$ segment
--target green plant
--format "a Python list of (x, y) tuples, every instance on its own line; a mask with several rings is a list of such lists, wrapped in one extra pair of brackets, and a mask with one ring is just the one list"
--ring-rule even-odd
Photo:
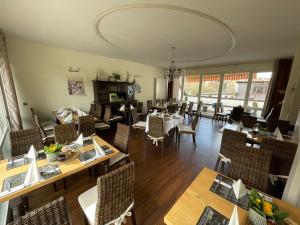
[(286, 212), (280, 211), (279, 207), (275, 204), (271, 202), (269, 202), (263, 199), (257, 191), (258, 190), (252, 189), (251, 190), (249, 200), (249, 207), (256, 211), (258, 214), (268, 219), (274, 220), (275, 222), (279, 224), (283, 224), (285, 222), (283, 221), (289, 214)]
[(115, 80), (115, 81), (120, 80), (121, 76), (119, 73), (113, 72), (112, 75)]
[(44, 152), (47, 154), (55, 153), (61, 151), (61, 150), (63, 146), (64, 145), (58, 144), (52, 144), (49, 146), (44, 146)]

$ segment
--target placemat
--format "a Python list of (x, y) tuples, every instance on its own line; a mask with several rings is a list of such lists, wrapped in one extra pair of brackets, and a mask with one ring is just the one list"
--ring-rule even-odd
[[(31, 163), (31, 159), (28, 159), (26, 156), (26, 154), (22, 154), (24, 155), (21, 155), (9, 158), (8, 161), (7, 166), (7, 170), (8, 170)], [(38, 152), (37, 160), (41, 160), (46, 159), (46, 155), (43, 151), (39, 151), (41, 152)]]
[[(95, 149), (92, 149), (92, 150), (81, 153), (80, 152), (79, 159), (80, 161), (85, 164), (92, 161), (96, 159), (95, 156)], [(106, 154), (107, 155), (111, 154), (113, 152), (108, 146), (104, 145), (102, 146), (101, 146), (104, 151)]]
[(224, 216), (212, 208), (208, 206), (204, 209), (204, 210), (199, 220), (196, 225), (226, 225), (229, 223), (229, 219)]

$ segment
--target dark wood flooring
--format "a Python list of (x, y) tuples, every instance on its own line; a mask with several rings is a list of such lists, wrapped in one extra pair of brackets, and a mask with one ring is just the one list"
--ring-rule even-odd
[[(158, 225), (163, 224), (163, 218), (169, 209), (190, 184), (200, 171), (204, 167), (214, 168), (221, 141), (221, 134), (217, 131), (220, 127), (209, 119), (205, 118), (201, 118), (198, 123), (196, 140), (197, 146), (195, 150), (191, 135), (182, 135), (180, 150), (177, 148), (175, 142), (175, 135), (171, 133), (165, 145), (163, 156), (159, 147), (155, 148), (149, 141), (148, 152), (142, 131), (137, 131), (130, 138), (129, 145), (130, 159), (135, 162), (136, 168), (135, 197), (135, 203), (137, 224), (142, 225)], [(62, 183), (58, 184), (59, 192), (54, 192), (51, 184), (33, 192), (29, 195), (29, 203), (31, 209), (35, 208), (42, 204), (50, 201), (60, 195), (64, 195), (67, 199), (72, 219), (74, 225), (79, 225), (84, 224), (83, 214), (77, 200), (78, 195), (96, 185), (96, 178), (88, 177), (88, 171), (84, 171), (68, 178), (68, 189), (64, 191)], [(100, 136), (109, 142), (113, 140), (114, 134), (114, 130), (99, 133)], [(130, 224), (129, 219), (127, 224)]]

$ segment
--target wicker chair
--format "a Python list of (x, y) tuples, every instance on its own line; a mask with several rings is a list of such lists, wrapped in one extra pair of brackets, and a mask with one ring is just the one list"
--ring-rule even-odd
[(243, 114), (242, 113), (240, 120), (243, 124), (244, 126), (249, 128), (253, 128), (257, 121), (257, 117), (247, 115)]
[(88, 116), (82, 116), (78, 117), (78, 134), (80, 134), (82, 133), (84, 137), (87, 137), (91, 135), (95, 134), (95, 124), (94, 117), (90, 115), (86, 115)]
[(16, 131), (11, 131), (10, 134), (10, 140), (11, 144), (12, 152), (11, 151), (12, 156), (16, 156), (24, 154), (27, 154), (32, 144), (37, 150), (39, 150), (43, 149), (43, 141), (40, 132), (38, 128), (33, 128), (31, 129), (27, 129)]
[(182, 116), (186, 115), (185, 114), (185, 110), (187, 105), (184, 101), (184, 103), (182, 103), (179, 114)]
[(106, 107), (105, 110), (104, 116), (103, 118), (103, 122), (99, 122), (95, 124), (95, 129), (99, 130), (103, 130), (110, 129), (110, 122), (111, 112), (110, 108)]
[(246, 145), (247, 137), (248, 136), (244, 133), (227, 129), (224, 129), (222, 138), (221, 142), (220, 151), (215, 167), (215, 170), (217, 170), (219, 166), (220, 161), (225, 162), (230, 161), (227, 159), (231, 159), (233, 153), (232, 152), (232, 145), (236, 144), (245, 145)]
[(69, 123), (71, 124), (63, 124), (56, 126), (54, 130), (55, 142), (57, 143), (64, 144), (68, 144), (76, 140), (77, 136), (76, 125), (73, 123)]
[[(45, 131), (50, 131), (54, 129), (54, 126), (56, 126), (56, 123), (54, 121), (50, 120), (48, 121), (39, 121), (39, 122)], [(35, 121), (35, 116), (36, 114), (33, 108), (30, 108), (32, 115), (32, 116)]]
[(71, 219), (67, 205), (66, 201), (63, 197), (59, 197), (59, 198), (30, 212), (14, 221), (8, 224), (9, 225), (70, 225), (72, 224)]
[(232, 111), (231, 112), (229, 120), (230, 122), (235, 121), (240, 121), (240, 118), (241, 116), (244, 112), (244, 108), (242, 107), (233, 107)]
[(289, 121), (284, 120), (280, 120), (271, 118), (270, 117), (267, 123), (267, 128), (270, 132), (274, 132), (277, 127), (278, 127), (282, 134), (287, 135), (288, 135), (289, 128), (290, 124)]
[(169, 113), (175, 113), (176, 112), (177, 104), (171, 104), (167, 106), (167, 109)]
[(200, 118), (201, 116), (201, 110), (203, 103), (204, 102), (200, 101), (199, 102), (197, 106), (197, 109), (195, 110), (193, 110), (193, 114), (198, 114)]
[(90, 108), (89, 115), (93, 115), (94, 117), (95, 113), (95, 104), (91, 103), (93, 104), (90, 104)]
[(188, 119), (192, 118), (192, 117), (194, 113), (193, 112), (193, 108), (194, 102), (190, 102), (188, 109), (185, 113), (188, 115)]
[(147, 100), (147, 113), (152, 113), (153, 112), (152, 107), (152, 100)]
[(37, 115), (35, 113), (34, 115), (34, 119), (36, 126), (39, 130), (42, 137), (42, 138), (44, 145), (49, 145), (53, 143), (54, 143), (54, 131), (53, 129), (45, 130), (44, 131), (44, 127), (41, 124), (39, 120)]
[(193, 139), (193, 142), (196, 149), (196, 139), (195, 141), (196, 133), (196, 127), (198, 122), (199, 116), (200, 115), (196, 114), (190, 126), (182, 126), (178, 132), (177, 137), (178, 143), (178, 147), (179, 149), (180, 145), (181, 134), (187, 134), (192, 135)]
[(94, 187), (81, 194), (78, 198), (79, 203), (84, 213), (88, 223), (94, 225), (102, 225), (107, 224), (113, 221), (118, 219), (122, 220), (121, 216), (125, 214), (125, 215), (131, 212), (132, 225), (136, 225), (135, 214), (133, 209), (134, 205), (134, 200), (133, 193), (134, 189), (135, 173), (135, 166), (133, 162), (132, 162), (117, 169), (98, 178), (97, 184), (98, 185)]
[(264, 138), (262, 143), (261, 145), (261, 149), (271, 151), (272, 155), (272, 158), (270, 168), (270, 173), (274, 175), (279, 175), (288, 176), (290, 172), (297, 149), (298, 145), (294, 143), (290, 142), (282, 141), (274, 139), (268, 138)]
[(231, 147), (232, 154), (230, 167), (228, 171), (227, 176), (228, 176), (234, 179), (240, 179), (247, 185), (256, 188), (266, 193), (268, 184), (268, 176), (270, 167), (271, 157), (271, 152), (267, 150), (263, 150), (250, 147), (243, 145), (236, 144), (232, 144)]
[(110, 159), (109, 167), (111, 168), (115, 166), (125, 162), (129, 162), (128, 146), (128, 142), (130, 133), (130, 127), (120, 123), (117, 124), (117, 129), (114, 140), (114, 146), (121, 152), (114, 157)]
[(162, 117), (154, 116), (149, 116), (149, 130), (146, 137), (151, 140), (157, 145), (159, 141), (160, 143), (161, 141), (161, 146), (162, 152), (163, 154), (164, 146), (164, 138), (165, 140), (164, 133), (164, 128), (163, 119)]
[(146, 122), (144, 121), (139, 121), (139, 118), (136, 107), (135, 109), (131, 110), (132, 119), (133, 123), (132, 128), (135, 129), (145, 129), (146, 125)]

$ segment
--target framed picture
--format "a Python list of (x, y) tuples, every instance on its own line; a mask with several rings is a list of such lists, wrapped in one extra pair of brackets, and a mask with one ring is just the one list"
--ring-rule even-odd
[(85, 95), (85, 91), (84, 86), (83, 79), (79, 77), (69, 77), (67, 83), (68, 81), (68, 91), (69, 95), (77, 95), (75, 96), (81, 95)]

